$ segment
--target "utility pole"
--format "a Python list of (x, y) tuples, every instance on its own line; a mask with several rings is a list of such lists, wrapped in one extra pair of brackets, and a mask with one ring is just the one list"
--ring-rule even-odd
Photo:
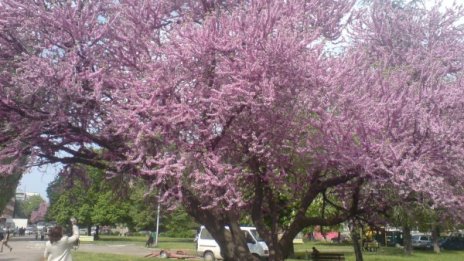
[(157, 206), (157, 212), (156, 229), (155, 246), (155, 247), (158, 246), (159, 229), (160, 210), (160, 196), (161, 192), (159, 192)]

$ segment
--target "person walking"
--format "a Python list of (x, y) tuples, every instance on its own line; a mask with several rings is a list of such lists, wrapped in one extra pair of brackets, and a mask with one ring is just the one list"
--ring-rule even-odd
[(11, 252), (13, 248), (9, 245), (8, 246), (8, 242), (10, 235), (10, 230), (9, 232), (8, 228), (5, 236), (2, 230), (0, 230), (0, 248), (0, 252), (3, 252), (3, 246), (5, 246), (9, 248), (10, 252)]
[(63, 235), (63, 229), (60, 225), (49, 229), (49, 240), (46, 244), (44, 254), (44, 260), (51, 261), (72, 261), (71, 249), (73, 248), (74, 244), (79, 238), (79, 230), (75, 219), (71, 218), (72, 227), (73, 233), (70, 237)]
[(153, 236), (152, 235), (151, 231), (149, 231), (148, 234), (148, 238), (146, 242), (145, 247), (147, 247), (148, 248), (153, 246), (154, 240)]
[(45, 234), (47, 233), (47, 229), (48, 228), (44, 227), (40, 230), (40, 239), (42, 242), (45, 238)]

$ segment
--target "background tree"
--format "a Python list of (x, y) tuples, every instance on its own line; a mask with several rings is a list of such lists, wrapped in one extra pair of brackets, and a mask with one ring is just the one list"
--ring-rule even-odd
[(160, 230), (163, 236), (171, 237), (194, 238), (200, 226), (183, 208), (178, 208), (174, 210), (165, 210), (160, 214), (161, 219), (161, 223)]
[[(103, 171), (93, 168), (85, 167), (83, 168), (70, 168), (68, 174), (61, 173), (50, 185), (47, 190), (50, 198), (50, 210), (48, 218), (62, 224), (66, 224), (71, 216), (77, 217), (81, 225), (90, 229), (91, 226), (98, 226), (106, 225), (113, 226), (117, 224), (124, 224), (128, 226), (131, 231), (136, 230), (146, 230), (155, 231), (156, 215), (156, 208), (158, 203), (156, 192), (147, 193), (148, 188), (143, 180), (136, 181), (120, 191), (114, 189), (117, 186), (112, 186), (110, 182), (104, 182), (105, 175)], [(185, 237), (190, 237), (194, 234), (191, 232), (199, 226), (196, 223), (192, 222), (191, 218), (187, 217), (185, 212), (180, 210), (168, 210), (163, 208), (160, 231), (164, 231), (170, 235)]]
[[(19, 162), (17, 166), (13, 169), (9, 175), (5, 175), (6, 173), (0, 175), (0, 213), (2, 213), (5, 207), (15, 195), (16, 190), (23, 175), (24, 171), (24, 167), (26, 163), (26, 158), (23, 156), (23, 160)], [(3, 121), (0, 119), (0, 128), (2, 125)], [(0, 142), (0, 146), (2, 146), (1, 140)]]
[(136, 180), (133, 185), (129, 190), (128, 197), (124, 199), (129, 205), (128, 209), (130, 220), (128, 223), (130, 229), (141, 230), (146, 230), (153, 231), (155, 227), (157, 215), (156, 208), (159, 202), (157, 196), (156, 191), (150, 191), (149, 187), (146, 183), (141, 180)]
[(32, 223), (36, 223), (40, 221), (44, 221), (46, 218), (47, 213), (49, 205), (44, 201), (42, 201), (39, 206), (37, 210), (32, 211), (30, 218), (30, 220)]
[(117, 191), (116, 186), (111, 186), (111, 182), (104, 182), (105, 176), (103, 171), (95, 168), (77, 165), (77, 166), (67, 168), (63, 170), (49, 186), (48, 190), (50, 201), (50, 209), (48, 213), (48, 218), (56, 221), (61, 224), (67, 224), (70, 217), (76, 217), (80, 225), (87, 227), (90, 234), (91, 226), (96, 225), (111, 225), (122, 222), (128, 219), (129, 211), (129, 203), (117, 199)]
[(39, 195), (32, 195), (34, 196), (29, 196), (24, 200), (16, 201), (15, 206), (15, 213), (16, 217), (21, 218), (25, 218), (29, 219), (31, 216), (32, 212), (38, 210), (40, 205), (45, 200)]
[(15, 195), (16, 191), (16, 189), (22, 176), (22, 174), (18, 173), (6, 176), (1, 176), (0, 179), (0, 213), (2, 213), (5, 207)]
[(432, 237), (433, 249), (436, 253), (440, 253), (440, 248), (439, 244), (440, 232), (444, 230), (452, 230), (456, 229), (453, 224), (456, 222), (455, 218), (449, 215), (449, 211), (442, 209), (433, 209), (429, 204), (429, 200), (421, 200), (417, 195), (409, 197), (409, 201), (395, 202), (393, 199), (391, 207), (387, 213), (385, 221), (394, 226), (399, 227), (403, 227), (403, 234), (404, 250), (406, 254), (410, 255), (413, 251), (411, 233), (414, 229), (424, 233), (431, 232)]
[(108, 190), (99, 194), (96, 203), (93, 207), (91, 211), (91, 220), (93, 224), (99, 226), (104, 225), (127, 224), (132, 227), (133, 222), (130, 216), (131, 202), (126, 200), (122, 200), (117, 197), (112, 190)]

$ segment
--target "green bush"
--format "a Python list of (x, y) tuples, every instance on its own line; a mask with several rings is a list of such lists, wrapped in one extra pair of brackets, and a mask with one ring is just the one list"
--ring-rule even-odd
[(179, 238), (195, 238), (196, 234), (196, 230), (190, 230), (186, 229), (188, 230), (173, 230), (165, 231), (160, 233), (160, 236), (166, 237)]

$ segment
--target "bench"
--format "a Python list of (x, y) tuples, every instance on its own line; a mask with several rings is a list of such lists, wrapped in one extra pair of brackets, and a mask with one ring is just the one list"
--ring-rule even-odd
[(87, 242), (94, 241), (94, 236), (79, 236), (79, 241), (83, 242)]
[(379, 250), (380, 244), (378, 242), (374, 241), (369, 241), (371, 242), (365, 242), (363, 248), (363, 250), (370, 252), (377, 252), (378, 248)]
[(329, 252), (323, 253), (325, 252), (320, 252), (316, 255), (311, 253), (312, 252), (307, 252), (307, 256), (309, 257), (309, 260), (320, 261), (344, 261), (345, 259), (344, 253), (337, 253)]

